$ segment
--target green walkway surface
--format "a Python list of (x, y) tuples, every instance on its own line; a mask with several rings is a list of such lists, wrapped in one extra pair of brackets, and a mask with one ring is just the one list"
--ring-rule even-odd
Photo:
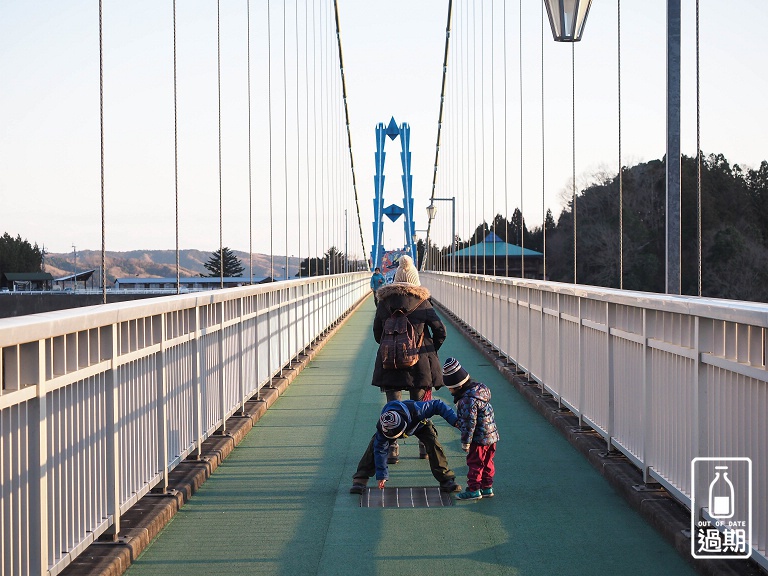
[[(374, 308), (370, 298), (345, 324), (189, 502), (129, 569), (129, 576), (164, 574), (177, 576), (245, 574), (295, 576), (300, 575), (499, 575), (694, 575), (692, 568), (629, 506), (570, 444), (542, 418), (463, 336), (447, 324), (448, 336), (440, 357), (456, 356), (473, 377), (489, 385), (501, 437), (497, 452), (496, 497), (442, 508), (360, 508), (359, 497), (348, 493), (353, 472), (369, 440), (385, 398), (370, 382), (377, 347), (371, 333)], [(388, 487), (436, 486), (426, 461), (418, 459), (417, 439), (407, 439), (401, 449), (400, 463), (391, 468)], [(463, 486), (467, 470), (457, 431), (438, 418), (435, 422), (450, 462)], [(452, 403), (448, 390), (439, 390), (435, 396)]]

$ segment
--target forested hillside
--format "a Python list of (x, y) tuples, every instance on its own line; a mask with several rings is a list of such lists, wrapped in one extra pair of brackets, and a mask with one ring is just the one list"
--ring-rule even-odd
[[(702, 166), (702, 296), (768, 302), (768, 162), (763, 161), (758, 169), (745, 169), (732, 164), (720, 153), (703, 157)], [(665, 162), (658, 160), (623, 169), (623, 233), (624, 289), (664, 293), (665, 275)], [(619, 233), (619, 184), (617, 175), (595, 175), (593, 183), (577, 195), (577, 283), (618, 288), (620, 264)], [(693, 295), (698, 293), (697, 193), (696, 158), (682, 157), (682, 293)], [(556, 220), (548, 213), (546, 246), (548, 280), (573, 282), (573, 224), (572, 209), (570, 201)], [(520, 214), (517, 209), (509, 221), (498, 215), (492, 228), (501, 238), (520, 245)], [(543, 252), (543, 234), (540, 226), (531, 230), (525, 228), (525, 247)], [(463, 246), (483, 238), (489, 227), (483, 223)]]

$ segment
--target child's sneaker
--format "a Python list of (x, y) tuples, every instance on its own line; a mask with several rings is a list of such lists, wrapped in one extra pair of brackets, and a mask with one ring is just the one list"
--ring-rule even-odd
[(466, 491), (459, 493), (456, 497), (461, 500), (474, 500), (484, 498), (479, 489), (474, 491), (467, 489)]
[(391, 465), (399, 463), (399, 444), (395, 441), (390, 444), (389, 451), (387, 461), (387, 463)]
[(483, 498), (491, 498), (495, 495), (494, 494), (492, 486), (487, 488), (482, 488), (480, 491)]

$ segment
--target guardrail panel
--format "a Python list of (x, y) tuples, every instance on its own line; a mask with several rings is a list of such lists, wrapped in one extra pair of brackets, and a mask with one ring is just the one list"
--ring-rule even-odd
[[(766, 368), (768, 320), (768, 305), (679, 296), (670, 296), (521, 279), (481, 277), (466, 274), (423, 272), (420, 279), (437, 301), (449, 308), (469, 326), (488, 328), (478, 333), (509, 357), (510, 361), (526, 369), (578, 414), (605, 432), (645, 471), (650, 470), (683, 504), (690, 506), (691, 460), (695, 457), (750, 457), (753, 464), (753, 546), (763, 567), (768, 565), (768, 506), (768, 417), (768, 372)], [(507, 324), (501, 333), (477, 318), (486, 306), (476, 289), (481, 283), (485, 294), (506, 294), (498, 299), (500, 321)], [(542, 350), (545, 356), (538, 360), (535, 350)]]

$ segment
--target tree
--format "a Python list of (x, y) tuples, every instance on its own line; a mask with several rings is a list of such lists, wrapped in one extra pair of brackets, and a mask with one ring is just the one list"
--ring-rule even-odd
[(25, 239), (23, 240), (18, 234), (15, 239), (6, 232), (0, 239), (0, 276), (5, 272), (14, 273), (37, 272), (42, 271), (44, 253), (36, 243), (32, 245)]
[(221, 253), (223, 251), (224, 261), (223, 277), (241, 277), (245, 270), (240, 261), (228, 247), (224, 247), (221, 252), (217, 250), (212, 252), (211, 256), (204, 266), (210, 273), (207, 277), (221, 277)]

